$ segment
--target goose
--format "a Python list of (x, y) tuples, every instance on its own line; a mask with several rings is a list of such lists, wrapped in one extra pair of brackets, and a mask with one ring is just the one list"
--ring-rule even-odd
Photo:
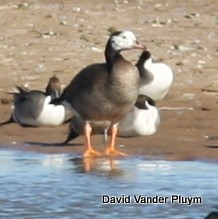
[(112, 124), (112, 128), (111, 140), (105, 152), (108, 155), (124, 155), (126, 154), (115, 149), (115, 142), (118, 129), (118, 123), (120, 119), (132, 109), (137, 99), (139, 90), (139, 72), (135, 65), (128, 61), (121, 55), (121, 51), (135, 49), (145, 49), (145, 47), (138, 42), (133, 32), (127, 30), (125, 31), (119, 31), (112, 33), (105, 47), (105, 55), (106, 63), (98, 63), (92, 64), (82, 69), (72, 80), (69, 85), (65, 88), (61, 97), (51, 102), (57, 104), (64, 100), (70, 103), (76, 114), (77, 114), (85, 121), (84, 128), (86, 151), (83, 155), (84, 157), (101, 156), (101, 153), (92, 147), (90, 137), (92, 130), (91, 121), (110, 121)]
[(151, 54), (148, 50), (144, 51), (143, 51), (136, 65), (138, 67), (140, 75), (140, 84), (139, 93), (148, 96), (154, 100), (155, 101), (157, 101), (163, 99), (167, 94), (172, 84), (173, 80), (173, 72), (171, 68), (167, 65), (163, 63), (155, 63), (152, 61)]
[[(159, 110), (155, 106), (155, 102), (150, 98), (144, 95), (139, 95), (137, 100), (133, 109), (129, 112), (119, 121), (118, 128), (117, 136), (126, 138), (128, 137), (132, 137), (152, 135), (156, 132), (160, 122), (160, 117)], [(80, 135), (84, 134), (83, 126), (85, 122), (81, 117), (74, 116), (69, 126), (69, 132), (66, 140), (58, 145), (66, 145), (70, 141), (74, 139)], [(110, 127), (111, 123), (107, 121), (95, 121), (90, 123), (93, 129), (92, 134), (104, 134), (104, 143), (108, 142), (107, 141), (107, 134)]]
[[(47, 89), (47, 93), (37, 90), (29, 90), (25, 88), (17, 86), (19, 93), (14, 93), (14, 104), (11, 116), (7, 121), (0, 123), (0, 126), (7, 124), (13, 123), (14, 122), (19, 124), (22, 126), (58, 126), (69, 120), (73, 116), (71, 107), (68, 103), (64, 102), (58, 105), (50, 104), (51, 100), (52, 100), (52, 96), (56, 96), (59, 89), (58, 82), (57, 78), (52, 77), (49, 81), (48, 85), (49, 89)], [(53, 84), (55, 78), (56, 82)]]
[(155, 103), (150, 97), (143, 95), (139, 95), (136, 103), (135, 104), (134, 108), (120, 120), (119, 124), (118, 135), (120, 137), (130, 137), (143, 136), (152, 135), (156, 132), (160, 122), (160, 117), (159, 110), (155, 107)]

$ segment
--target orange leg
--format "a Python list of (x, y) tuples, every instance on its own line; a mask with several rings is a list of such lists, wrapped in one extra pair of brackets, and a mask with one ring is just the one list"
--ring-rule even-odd
[(111, 136), (111, 141), (106, 150), (106, 154), (108, 155), (123, 156), (127, 156), (127, 154), (122, 152), (115, 149), (115, 140), (117, 135), (118, 129), (118, 124), (114, 124), (112, 125)]
[(100, 156), (101, 154), (101, 153), (93, 149), (91, 145), (90, 137), (92, 129), (90, 124), (87, 122), (86, 121), (84, 129), (86, 144), (87, 149), (85, 153), (84, 152), (83, 157), (93, 157)]

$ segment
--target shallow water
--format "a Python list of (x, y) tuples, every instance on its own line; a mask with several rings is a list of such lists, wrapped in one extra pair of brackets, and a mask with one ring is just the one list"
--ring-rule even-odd
[[(217, 190), (218, 174), (218, 164), (213, 162), (191, 161), (187, 162), (154, 160), (149, 158), (134, 158), (110, 160), (105, 158), (97, 159), (88, 159), (84, 160), (74, 155), (51, 155), (28, 152), (0, 150), (0, 218), (14, 218), (18, 219), (33, 218), (59, 218), (63, 219), (78, 218), (82, 219), (87, 218), (135, 218), (200, 219), (205, 217), (209, 212), (218, 208), (218, 194)], [(125, 198), (131, 203), (115, 204), (102, 204), (103, 199), (103, 195), (108, 195), (113, 200), (112, 196)], [(166, 200), (166, 203), (160, 203), (152, 204), (146, 203), (136, 204), (139, 195), (143, 196), (145, 201), (146, 197), (154, 197)], [(184, 203), (180, 203), (176, 200), (170, 199), (176, 195), (180, 195), (183, 199), (192, 198), (192, 204)]]

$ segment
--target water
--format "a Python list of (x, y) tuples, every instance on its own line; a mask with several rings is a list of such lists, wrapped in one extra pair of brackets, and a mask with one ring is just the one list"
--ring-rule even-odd
[[(136, 218), (199, 219), (204, 218), (210, 211), (217, 210), (218, 206), (218, 194), (217, 190), (218, 174), (218, 164), (212, 162), (194, 161), (184, 162), (155, 160), (147, 158), (133, 158), (110, 160), (105, 158), (97, 159), (88, 159), (84, 160), (74, 155), (53, 155), (25, 152), (0, 150), (0, 218), (21, 219), (32, 218), (43, 219), (52, 218), (59, 219), (118, 218)], [(158, 196), (166, 199), (166, 203), (146, 204), (147, 203), (136, 204), (134, 196), (139, 197), (139, 195), (145, 197), (153, 197)], [(129, 198), (131, 203), (115, 204), (102, 204), (103, 199), (103, 195), (107, 195), (113, 200), (112, 196), (117, 197)], [(178, 195), (184, 198), (193, 198), (198, 197), (202, 203), (193, 203), (190, 205), (176, 201), (172, 204), (171, 196)]]

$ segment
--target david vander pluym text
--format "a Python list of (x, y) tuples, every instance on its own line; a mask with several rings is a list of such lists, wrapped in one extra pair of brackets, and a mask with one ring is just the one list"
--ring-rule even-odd
[(183, 204), (188, 206), (196, 204), (202, 204), (203, 202), (203, 198), (199, 196), (186, 196), (178, 195), (174, 194), (170, 196), (163, 196), (157, 195), (153, 196), (137, 195), (128, 195), (112, 196), (107, 194), (103, 194), (101, 198), (103, 200), (101, 200), (103, 204), (133, 204), (131, 203), (138, 204)]

